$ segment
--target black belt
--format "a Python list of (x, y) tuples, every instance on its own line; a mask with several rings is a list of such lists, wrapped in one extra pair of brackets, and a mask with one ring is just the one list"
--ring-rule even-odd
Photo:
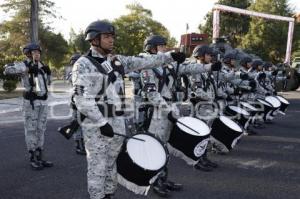
[(116, 106), (113, 104), (98, 104), (98, 106), (97, 104), (98, 108), (104, 117), (106, 116), (107, 117), (122, 116), (124, 115), (124, 111), (123, 110), (119, 111), (116, 110)]
[(173, 99), (171, 98), (163, 97), (163, 99), (167, 102), (173, 102)]

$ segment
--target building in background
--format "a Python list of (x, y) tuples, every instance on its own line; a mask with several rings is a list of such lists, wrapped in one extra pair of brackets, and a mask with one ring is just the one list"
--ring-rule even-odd
[(181, 35), (180, 48), (180, 50), (184, 52), (188, 55), (191, 55), (194, 48), (198, 45), (210, 44), (209, 43), (208, 38), (208, 34), (190, 33), (186, 34)]

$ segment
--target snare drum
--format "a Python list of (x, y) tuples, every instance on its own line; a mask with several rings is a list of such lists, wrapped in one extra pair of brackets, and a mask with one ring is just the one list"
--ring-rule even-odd
[(284, 116), (285, 114), (285, 112), (290, 103), (282, 96), (275, 96), (280, 100), (281, 104), (281, 105), (279, 109), (279, 113), (283, 114)]
[(224, 113), (225, 115), (230, 117), (234, 120), (238, 122), (243, 128), (247, 128), (249, 122), (247, 121), (250, 121), (250, 116), (249, 112), (237, 106), (229, 105), (227, 106), (226, 107)]
[(181, 158), (186, 161), (189, 165), (193, 165), (197, 163), (199, 159), (204, 153), (206, 149), (209, 140), (210, 130), (206, 123), (205, 123), (199, 119), (191, 117), (182, 117), (178, 119), (178, 120), (171, 133), (170, 137), (168, 141), (168, 146), (170, 151), (173, 155)]
[(215, 119), (212, 124), (211, 135), (211, 140), (215, 146), (216, 145), (222, 152), (228, 152), (235, 147), (235, 146), (237, 142), (243, 135), (243, 131), (241, 127), (235, 122), (229, 118), (225, 116), (219, 116), (221, 117)]
[(161, 170), (164, 168), (168, 161), (169, 156), (166, 147), (156, 138), (150, 134), (137, 134), (132, 137), (141, 139), (145, 141), (136, 140), (131, 138), (127, 140), (124, 144), (122, 149), (117, 159), (118, 182), (123, 186), (137, 194), (146, 195), (151, 185), (156, 179)]

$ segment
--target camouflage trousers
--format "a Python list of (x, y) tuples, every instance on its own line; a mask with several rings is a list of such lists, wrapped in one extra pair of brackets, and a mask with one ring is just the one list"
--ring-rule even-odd
[(33, 110), (29, 102), (25, 101), (24, 102), (23, 107), (24, 121), (25, 135), (25, 139), (28, 151), (29, 150), (34, 150), (38, 148), (39, 148), (43, 149), (44, 143), (44, 135), (46, 130), (47, 120), (48, 106), (46, 105), (35, 105)]
[(77, 131), (73, 134), (73, 137), (75, 141), (83, 139), (83, 136), (82, 129), (80, 126)]
[[(102, 198), (107, 194), (112, 194), (116, 191), (117, 185), (117, 179), (116, 160), (119, 153), (124, 140), (123, 137), (117, 136), (111, 138), (101, 135), (99, 127), (93, 125), (89, 119), (85, 119), (84, 123), (82, 124), (82, 128), (87, 156), (87, 162), (88, 170), (87, 174), (88, 186), (88, 191), (91, 199), (98, 199)], [(108, 122), (113, 128), (114, 132), (121, 134), (125, 134), (125, 122), (124, 117), (115, 117), (113, 118), (108, 118)]]
[[(75, 133), (74, 132), (73, 137), (75, 141), (83, 139), (82, 129), (80, 126)], [(76, 111), (73, 111), (72, 116), (73, 119), (76, 120), (77, 120), (77, 115)]]
[(168, 111), (161, 111), (156, 108), (155, 107), (153, 114), (150, 125), (148, 131), (153, 134), (158, 138), (164, 143), (166, 144), (169, 139), (170, 135), (173, 125), (168, 119)]

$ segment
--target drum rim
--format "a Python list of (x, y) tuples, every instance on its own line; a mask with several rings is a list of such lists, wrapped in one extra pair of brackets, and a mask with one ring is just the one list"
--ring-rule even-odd
[[(219, 118), (222, 123), (224, 124), (231, 129), (235, 131), (237, 131), (241, 133), (242, 131), (243, 133), (243, 130), (239, 124), (238, 124), (234, 121), (228, 117), (223, 115), (222, 114)], [(235, 126), (239, 128), (239, 130), (231, 128), (231, 126), (226, 125), (227, 124), (223, 122), (222, 118), (226, 118), (224, 119), (227, 120), (235, 124)]]
[(290, 104), (289, 101), (282, 96), (277, 95), (276, 98), (278, 98), (280, 101), (281, 102), (285, 104)]
[(233, 105), (229, 105), (228, 107), (232, 110), (235, 111), (235, 110), (230, 108), (231, 107), (235, 107), (242, 110), (242, 112), (245, 111), (244, 113), (246, 114), (244, 114), (240, 112), (237, 113), (240, 114), (248, 116), (250, 115), (250, 113), (244, 109), (238, 106)]
[(273, 107), (272, 104), (271, 104), (267, 101), (263, 99), (259, 98), (256, 100), (259, 101), (261, 103), (270, 107)]
[[(242, 105), (247, 104), (247, 106), (244, 106), (252, 110), (252, 111), (257, 111), (257, 109), (249, 103), (247, 102), (243, 102), (243, 101), (240, 102)], [(248, 105), (250, 105), (248, 106)], [(250, 107), (249, 107), (250, 106)]]
[[(177, 120), (184, 118), (192, 118), (196, 120), (201, 122), (207, 127), (208, 133), (203, 135), (197, 134), (190, 134), (189, 132), (189, 135), (198, 136), (198, 137), (202, 137), (206, 136), (210, 134), (210, 129), (208, 125), (203, 121), (200, 119), (195, 117), (185, 116), (183, 117), (181, 117)], [(176, 123), (176, 125), (180, 130), (184, 130), (179, 127), (182, 126), (185, 128), (187, 127), (185, 127), (179, 123)], [(178, 126), (179, 125), (181, 126)]]
[(167, 147), (165, 143), (164, 143), (158, 138), (153, 134), (149, 132), (147, 133), (138, 133), (132, 136), (133, 137), (137, 135), (145, 135), (149, 136), (153, 138), (160, 143), (164, 150), (166, 155), (166, 159), (165, 163), (160, 169), (154, 170), (149, 169), (145, 168), (140, 165), (135, 162), (137, 161), (134, 161), (128, 152), (127, 145), (129, 140), (133, 138), (131, 138), (127, 139), (125, 143), (126, 147), (126, 150), (125, 151), (128, 155), (131, 161), (138, 166), (147, 171), (159, 171), (163, 169), (165, 165), (167, 165), (169, 161), (170, 155), (170, 154)]

